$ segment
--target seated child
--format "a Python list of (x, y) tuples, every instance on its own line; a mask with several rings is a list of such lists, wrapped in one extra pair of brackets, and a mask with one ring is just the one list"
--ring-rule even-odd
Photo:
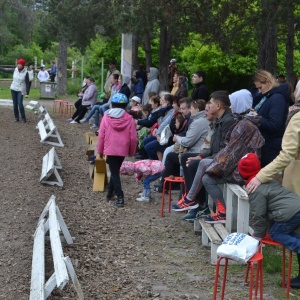
[[(255, 191), (255, 192), (249, 194), (250, 213), (253, 217), (252, 227), (254, 230), (253, 238), (254, 237), (260, 240), (266, 236), (268, 230), (269, 228), (270, 238), (280, 243), (285, 247), (297, 253), (299, 272), (297, 277), (291, 279), (291, 288), (300, 288), (300, 234), (294, 231), (300, 226), (300, 197), (274, 180), (259, 185)], [(238, 169), (241, 175), (246, 181), (246, 185), (254, 178), (261, 168), (259, 158), (253, 153), (249, 153), (242, 158), (241, 158), (238, 164)]]
[[(178, 154), (179, 162), (181, 161), (181, 154), (187, 152), (188, 150), (188, 148), (181, 145), (180, 143), (176, 142), (175, 142), (174, 146), (173, 151)], [(178, 130), (179, 131), (185, 119), (182, 114), (177, 114), (175, 118), (175, 124), (176, 130)]]

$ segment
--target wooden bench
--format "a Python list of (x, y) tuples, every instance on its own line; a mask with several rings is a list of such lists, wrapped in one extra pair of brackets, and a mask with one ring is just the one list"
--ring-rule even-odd
[[(54, 147), (50, 149), (50, 150), (43, 158), (42, 170), (40, 180), (40, 182), (45, 184), (52, 185), (63, 186), (63, 183), (61, 178), (57, 170), (58, 169), (62, 169), (62, 166), (59, 159), (57, 155)], [(53, 181), (55, 177), (56, 181)], [(52, 182), (51, 178), (53, 178)]]
[(198, 220), (197, 220), (202, 228), (202, 245), (211, 247), (211, 264), (215, 265), (217, 261), (217, 254), (216, 252), (218, 247), (222, 244), (223, 240), (227, 237), (229, 233), (228, 232), (222, 223), (210, 224), (205, 222), (203, 218), (202, 218)]
[[(55, 196), (52, 195), (40, 217), (34, 237), (34, 242), (32, 260), (30, 295), (30, 300), (46, 300), (55, 288), (63, 289), (69, 280), (68, 272), (73, 282), (74, 287), (80, 300), (84, 299), (83, 293), (75, 272), (69, 257), (64, 257), (61, 241), (64, 241), (68, 244), (72, 244), (73, 240), (65, 223), (58, 207), (55, 202)], [(45, 283), (45, 268), (46, 264), (45, 249), (46, 248), (45, 241), (50, 239), (52, 258), (53, 258), (54, 272)], [(49, 232), (48, 236), (45, 235)], [(62, 231), (62, 237), (60, 234)]]
[(55, 146), (64, 147), (64, 144), (63, 144), (60, 136), (56, 126), (55, 126), (53, 121), (48, 113), (46, 113), (44, 119), (39, 121), (37, 125), (37, 127), (39, 130), (40, 138), (41, 138), (40, 142), (45, 144), (49, 144)]
[[(247, 233), (252, 233), (253, 231), (249, 225), (249, 207), (248, 196), (245, 190), (241, 187), (239, 185), (226, 183), (228, 184), (220, 185), (223, 190), (223, 194), (226, 204), (226, 221), (225, 226), (220, 223), (213, 224), (205, 223), (204, 219), (194, 220), (194, 231), (202, 231), (202, 245), (211, 247), (211, 263), (216, 265), (217, 257), (216, 251), (218, 247), (222, 242), (227, 235), (233, 232)], [(208, 200), (209, 207), (212, 209), (213, 205), (213, 201), (209, 195)]]

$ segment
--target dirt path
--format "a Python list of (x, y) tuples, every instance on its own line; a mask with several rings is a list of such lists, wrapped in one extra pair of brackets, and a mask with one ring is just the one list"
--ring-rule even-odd
[[(32, 238), (40, 215), (51, 195), (56, 195), (56, 200), (71, 234), (75, 239), (74, 245), (64, 248), (64, 254), (70, 257), (80, 281), (86, 299), (104, 299), (109, 300), (132, 299), (212, 299), (215, 266), (210, 265), (210, 250), (201, 246), (201, 238), (194, 234), (192, 224), (181, 221), (181, 214), (172, 213), (164, 218), (159, 216), (161, 194), (152, 194), (153, 198), (150, 204), (137, 203), (134, 198), (142, 190), (141, 183), (136, 183), (133, 177), (123, 176), (122, 182), (125, 193), (126, 206), (122, 209), (117, 209), (105, 200), (105, 193), (93, 193), (91, 180), (88, 175), (88, 163), (85, 154), (85, 142), (84, 133), (89, 130), (87, 124), (69, 124), (61, 117), (52, 115), (65, 145), (65, 148), (55, 148), (64, 169), (60, 173), (64, 184), (63, 188), (40, 185), (39, 180), (41, 171), (42, 157), (50, 150), (50, 146), (41, 144), (36, 128), (37, 116), (27, 111), (28, 123), (15, 123), (11, 107), (0, 106), (1, 155), (0, 160), (1, 166), (0, 181), (1, 199), (0, 224), (0, 300), (19, 300), (28, 299), (30, 290), (31, 261), (33, 242)], [(226, 299), (247, 299), (248, 289), (241, 285), (244, 267), (232, 267), (229, 272)], [(265, 275), (264, 299), (284, 299), (284, 292), (276, 283), (273, 276)], [(72, 284), (68, 284), (63, 291), (56, 291), (47, 299), (77, 299)], [(51, 276), (51, 267), (47, 271), (47, 276)], [(48, 258), (46, 265), (52, 265)], [(275, 274), (276, 279), (281, 274)]]

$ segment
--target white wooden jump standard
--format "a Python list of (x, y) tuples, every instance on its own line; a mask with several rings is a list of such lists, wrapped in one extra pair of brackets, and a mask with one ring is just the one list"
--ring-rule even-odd
[[(43, 157), (42, 171), (40, 179), (40, 182), (45, 184), (52, 185), (63, 186), (63, 183), (61, 178), (57, 170), (58, 169), (62, 169), (62, 165), (53, 146), (48, 153)], [(52, 181), (48, 180), (52, 175), (56, 177), (56, 181)]]
[[(34, 237), (34, 241), (32, 265), (32, 270), (30, 294), (30, 300), (45, 300), (51, 293), (55, 287), (62, 289), (69, 280), (68, 273), (69, 272), (79, 299), (82, 300), (84, 299), (83, 293), (70, 259), (68, 257), (64, 257), (61, 242), (62, 238), (59, 231), (63, 231), (64, 239), (68, 244), (72, 244), (73, 240), (63, 219), (58, 207), (56, 206), (54, 194), (52, 195), (41, 215), (39, 221)], [(45, 234), (49, 231), (50, 240), (54, 266), (54, 272), (45, 284)], [(48, 212), (48, 220), (45, 219)]]
[(33, 100), (31, 101), (27, 104), (25, 108), (31, 110), (33, 110), (36, 114), (38, 110), (38, 109), (40, 105), (41, 104), (37, 101), (33, 101)]
[[(37, 125), (38, 130), (39, 128), (39, 133), (41, 138), (40, 142), (42, 143), (49, 144), (55, 146), (64, 147), (64, 145), (58, 131), (56, 126), (55, 126), (53, 121), (50, 116), (49, 113), (46, 113), (44, 119), (39, 121)], [(57, 142), (49, 140), (52, 139), (50, 138), (58, 140), (56, 141)]]

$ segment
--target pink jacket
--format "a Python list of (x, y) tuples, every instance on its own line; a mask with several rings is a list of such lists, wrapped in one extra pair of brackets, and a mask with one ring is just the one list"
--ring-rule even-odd
[(98, 146), (97, 144), (98, 153), (113, 156), (123, 156), (121, 157), (131, 156), (135, 154), (138, 141), (137, 136), (136, 128), (133, 117), (127, 113), (124, 109), (118, 108), (112, 108), (107, 111), (102, 119), (99, 131), (98, 138)]

